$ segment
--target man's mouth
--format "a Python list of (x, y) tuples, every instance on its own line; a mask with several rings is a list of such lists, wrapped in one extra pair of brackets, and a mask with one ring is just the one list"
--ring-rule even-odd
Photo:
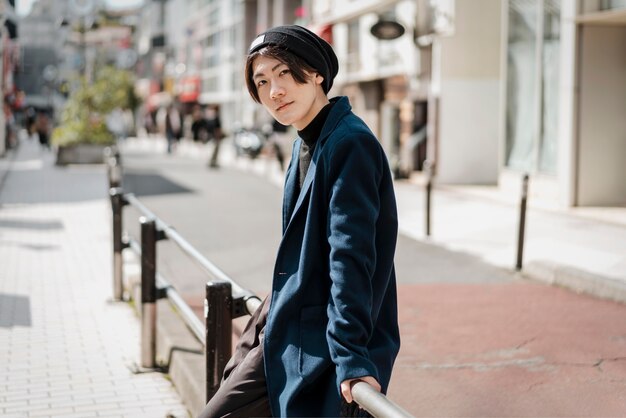
[(276, 111), (280, 111), (284, 109), (288, 106), (294, 102), (287, 102), (289, 103), (285, 103), (276, 108)]

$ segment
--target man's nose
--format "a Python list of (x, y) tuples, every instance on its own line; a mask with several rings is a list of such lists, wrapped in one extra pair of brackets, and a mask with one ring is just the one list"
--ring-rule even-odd
[(270, 97), (273, 99), (280, 97), (284, 95), (284, 89), (280, 83), (272, 83), (270, 93)]

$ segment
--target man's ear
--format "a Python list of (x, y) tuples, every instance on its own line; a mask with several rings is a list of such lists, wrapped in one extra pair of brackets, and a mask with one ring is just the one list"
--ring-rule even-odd
[(321, 85), (324, 81), (324, 77), (318, 73), (315, 73), (314, 80), (314, 81), (317, 85)]

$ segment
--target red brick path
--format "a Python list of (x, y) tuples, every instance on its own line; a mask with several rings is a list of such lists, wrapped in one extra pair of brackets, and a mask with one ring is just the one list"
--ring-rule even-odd
[(401, 285), (399, 290), (402, 345), (388, 396), (416, 416), (461, 416), (465, 417), (508, 416), (626, 416), (626, 306), (531, 282), (514, 282), (503, 284), (429, 284)]

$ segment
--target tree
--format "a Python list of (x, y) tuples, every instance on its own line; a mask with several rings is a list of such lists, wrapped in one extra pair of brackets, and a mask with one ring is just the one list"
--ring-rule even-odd
[(90, 144), (111, 145), (115, 143), (115, 137), (108, 129), (105, 122), (106, 116), (116, 108), (125, 109), (135, 109), (138, 104), (138, 99), (134, 92), (134, 80), (131, 71), (117, 69), (112, 66), (105, 66), (98, 71), (94, 82), (88, 85), (83, 78), (80, 87), (70, 95), (62, 113), (60, 126), (54, 129), (52, 136), (52, 143), (59, 146), (65, 146), (79, 144)]

